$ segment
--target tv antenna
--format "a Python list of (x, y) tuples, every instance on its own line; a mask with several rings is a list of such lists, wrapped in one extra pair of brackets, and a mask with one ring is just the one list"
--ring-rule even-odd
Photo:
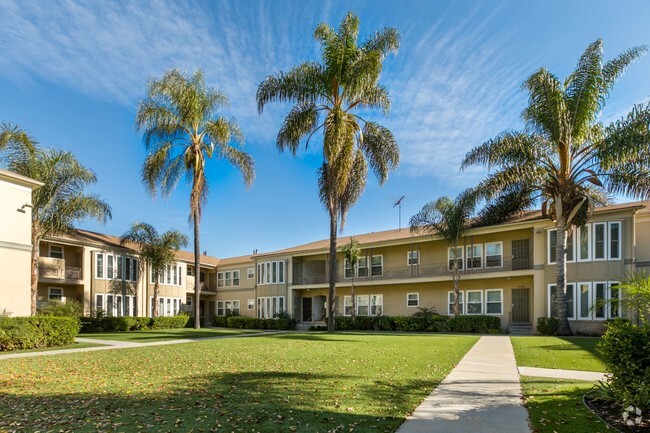
[(398, 231), (401, 231), (401, 209), (402, 201), (404, 200), (405, 196), (403, 195), (394, 203), (393, 208), (398, 207), (399, 211), (399, 220)]

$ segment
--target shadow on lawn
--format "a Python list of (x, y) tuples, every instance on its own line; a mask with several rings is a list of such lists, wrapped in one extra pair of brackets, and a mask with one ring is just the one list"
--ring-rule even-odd
[(596, 346), (600, 339), (595, 337), (588, 338), (586, 337), (556, 337), (562, 340), (569, 344), (544, 345), (539, 347), (542, 349), (556, 351), (585, 351), (589, 352), (602, 360), (602, 357), (598, 351)]
[[(21, 432), (44, 430), (83, 432), (108, 431), (134, 432), (201, 431), (243, 431), (276, 432), (281, 431), (316, 432), (321, 431), (392, 432), (401, 424), (406, 413), (413, 408), (404, 408), (404, 402), (422, 393), (423, 382), (417, 381), (393, 387), (389, 382), (360, 385), (353, 399), (351, 390), (345, 390), (351, 377), (325, 375), (314, 373), (269, 372), (224, 373), (200, 376), (188, 376), (182, 383), (145, 384), (135, 393), (106, 393), (104, 389), (89, 382), (87, 391), (79, 393), (40, 393), (31, 389), (23, 396), (0, 391), (0, 429)], [(139, 385), (135, 376), (129, 387)], [(365, 405), (355, 409), (355, 404)], [(366, 412), (357, 414), (354, 410)]]

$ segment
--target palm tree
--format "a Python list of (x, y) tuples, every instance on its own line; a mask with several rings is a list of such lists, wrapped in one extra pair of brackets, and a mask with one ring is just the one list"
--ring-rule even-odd
[[(648, 323), (648, 315), (650, 312), (650, 275), (644, 270), (627, 273), (619, 284), (613, 286), (611, 290), (621, 290), (623, 295), (624, 304), (625, 308), (635, 312), (637, 316), (637, 320), (642, 324)], [(611, 299), (606, 302), (614, 308), (618, 308), (619, 299)]]
[(351, 316), (354, 318), (356, 315), (356, 300), (354, 282), (355, 274), (357, 267), (359, 261), (361, 256), (360, 252), (359, 243), (354, 237), (351, 237), (349, 243), (344, 246), (343, 249), (345, 260), (349, 263), (351, 271), (351, 289), (352, 311)]
[(15, 152), (7, 165), (11, 171), (44, 183), (44, 185), (33, 192), (32, 201), (32, 251), (31, 286), (32, 314), (36, 314), (36, 306), (39, 270), (38, 265), (40, 240), (46, 236), (71, 232), (76, 221), (91, 218), (104, 223), (111, 218), (111, 207), (97, 195), (84, 193), (85, 188), (97, 181), (95, 173), (81, 164), (72, 153), (66, 151), (33, 147), (32, 152)]
[(458, 250), (465, 247), (458, 245), (461, 239), (469, 228), (470, 224), (478, 203), (478, 196), (475, 190), (467, 189), (457, 196), (455, 200), (445, 196), (428, 203), (415, 215), (410, 220), (410, 229), (412, 233), (426, 233), (432, 236), (440, 236), (447, 242), (450, 253), (450, 263), (453, 274), (453, 287), (454, 291), (453, 310), (455, 316), (460, 315), (460, 300), (459, 283), (460, 279), (459, 264), (463, 259), (463, 253), (458, 254)]
[(7, 164), (13, 159), (22, 157), (25, 152), (33, 152), (37, 143), (29, 134), (18, 126), (10, 123), (3, 122), (0, 126), (0, 151), (6, 155), (4, 160), (0, 160), (0, 164)]
[(237, 123), (232, 119), (219, 114), (219, 110), (230, 102), (220, 90), (206, 86), (201, 69), (189, 76), (173, 68), (160, 79), (153, 79), (149, 82), (146, 97), (139, 105), (136, 120), (137, 129), (143, 134), (143, 140), (148, 152), (142, 171), (142, 182), (155, 198), (159, 188), (164, 197), (170, 195), (183, 173), (191, 184), (190, 203), (190, 219), (194, 233), (194, 266), (196, 279), (194, 306), (195, 328), (200, 328), (199, 308), (200, 288), (198, 281), (200, 273), (200, 225), (202, 209), (207, 199), (208, 183), (205, 172), (206, 159), (225, 159), (241, 171), (246, 184), (249, 188), (255, 178), (254, 161), (250, 155), (231, 145), (232, 141), (243, 144), (243, 135)]
[(289, 72), (270, 75), (259, 86), (257, 92), (258, 109), (261, 114), (266, 104), (273, 101), (290, 102), (295, 104), (286, 117), (277, 137), (277, 146), (281, 151), (288, 150), (295, 156), (303, 138), (307, 147), (312, 136), (319, 130), (323, 129), (323, 162), (319, 170), (319, 198), (329, 213), (330, 225), (328, 323), (328, 331), (334, 332), (337, 272), (337, 230), (339, 223), (342, 231), (349, 208), (355, 204), (365, 187), (368, 163), (376, 174), (381, 184), (385, 182), (390, 171), (396, 168), (399, 162), (399, 150), (393, 134), (386, 128), (374, 122), (366, 120), (355, 113), (360, 110), (381, 109), (386, 115), (390, 107), (388, 91), (378, 83), (383, 61), (388, 54), (398, 52), (400, 34), (394, 28), (385, 28), (373, 34), (362, 45), (358, 44), (359, 18), (349, 12), (336, 31), (324, 22), (318, 25), (313, 35), (321, 45), (321, 62), (306, 62), (293, 68)]
[(142, 262), (144, 263), (149, 271), (146, 275), (150, 274), (154, 281), (153, 304), (153, 313), (154, 317), (158, 317), (159, 277), (166, 267), (175, 263), (175, 255), (178, 250), (188, 244), (188, 239), (186, 235), (177, 230), (170, 230), (160, 235), (156, 229), (151, 225), (143, 222), (133, 223), (128, 231), (121, 236), (120, 242), (123, 246), (128, 243), (132, 243), (136, 245)]
[(507, 131), (470, 151), (462, 162), (462, 169), (475, 165), (487, 165), (491, 171), (479, 187), (487, 197), (519, 195), (519, 203), (510, 202), (510, 209), (527, 207), (542, 201), (542, 213), (553, 221), (557, 230), (556, 265), (559, 335), (571, 334), (567, 314), (566, 289), (566, 260), (567, 238), (573, 226), (582, 226), (588, 221), (596, 205), (606, 203), (608, 194), (624, 194), (638, 198), (650, 197), (650, 107), (637, 106), (621, 120), (605, 125), (598, 120), (612, 87), (630, 64), (646, 51), (646, 47), (636, 47), (628, 50), (608, 62), (603, 61), (602, 40), (598, 40), (587, 47), (572, 74), (563, 82), (543, 67), (532, 75), (522, 84), (529, 94), (529, 104), (521, 114), (526, 126), (523, 131)]

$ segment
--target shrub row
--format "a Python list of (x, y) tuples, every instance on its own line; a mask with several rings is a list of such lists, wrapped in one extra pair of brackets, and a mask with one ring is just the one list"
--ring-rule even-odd
[(553, 317), (541, 317), (537, 319), (537, 333), (544, 335), (556, 335), (559, 323), (558, 319)]
[(237, 316), (232, 316), (228, 317), (215, 317), (213, 320), (213, 326), (243, 329), (258, 329), (281, 330), (290, 330), (295, 328), (296, 321), (288, 316), (284, 316), (273, 319), (265, 319)]
[(185, 315), (150, 318), (146, 317), (130, 317), (126, 316), (120, 317), (83, 317), (80, 319), (81, 323), (81, 333), (116, 332), (120, 332), (133, 331), (147, 329), (159, 329), (182, 328), (189, 322), (189, 316)]
[(78, 334), (80, 326), (79, 322), (76, 318), (66, 317), (42, 316), (35, 316), (31, 317), (0, 317), (0, 351), (5, 351), (25, 349), (42, 348), (72, 344), (76, 335)]
[(336, 318), (336, 330), (370, 330), (389, 331), (412, 332), (452, 332), (475, 333), (496, 333), (500, 332), (501, 321), (499, 317), (481, 315), (471, 316), (463, 316), (451, 317), (439, 315), (424, 316), (426, 317), (402, 316), (380, 316), (376, 317), (368, 316), (361, 316), (351, 317), (341, 316)]

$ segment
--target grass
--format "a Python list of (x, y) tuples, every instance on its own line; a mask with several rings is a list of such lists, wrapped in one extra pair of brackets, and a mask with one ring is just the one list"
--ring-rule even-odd
[(177, 329), (148, 330), (124, 332), (79, 334), (78, 338), (88, 338), (104, 340), (110, 340), (143, 343), (177, 339), (219, 337), (219, 336), (255, 333), (263, 332), (258, 330), (228, 329), (221, 328), (217, 329), (211, 328), (203, 328), (198, 330), (191, 328), (181, 328)]
[(589, 382), (531, 377), (521, 377), (522, 387), (530, 417), (535, 433), (602, 433), (610, 431), (601, 420), (583, 405), (582, 396), (591, 389), (593, 384)]
[(478, 336), (319, 334), (289, 333), (252, 338), (220, 339), (180, 345), (146, 347), (12, 360), (0, 364), (0, 432), (4, 428), (14, 431), (135, 432), (199, 431), (310, 432), (344, 431), (365, 432), (393, 432), (422, 400), (446, 375), (477, 340)]
[(596, 344), (601, 338), (589, 337), (511, 337), (511, 340), (518, 366), (537, 367), (546, 368), (602, 372), (606, 372), (606, 367), (596, 350)]
[(0, 351), (0, 358), (5, 355), (15, 354), (19, 353), (42, 352), (57, 350), (64, 350), (86, 348), (102, 346), (102, 344), (88, 343), (72, 343), (74, 344), (63, 346), (53, 347), (34, 349), (30, 349), (7, 351)]

